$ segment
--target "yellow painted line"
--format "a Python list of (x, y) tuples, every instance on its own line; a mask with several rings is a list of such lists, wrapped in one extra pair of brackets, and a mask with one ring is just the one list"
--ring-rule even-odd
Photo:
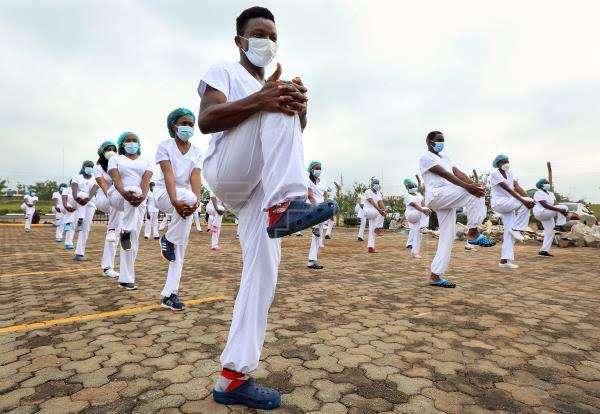
[[(17, 256), (24, 255), (22, 256), (28, 255), (26, 256), (33, 255), (46, 255), (65, 254), (69, 254), (73, 255), (75, 254), (75, 250), (74, 249), (70, 251), (56, 250), (58, 251), (44, 252), (22, 252), (18, 253), (0, 254), (0, 258), (2, 257)], [(102, 252), (102, 250), (90, 250), (85, 252), (87, 253), (85, 254), (91, 253), (95, 253)]]
[(67, 269), (61, 270), (40, 271), (32, 272), (17, 273), (7, 274), (0, 274), (0, 278), (14, 277), (19, 276), (45, 275), (54, 274), (67, 273), (71, 273), (82, 272), (92, 270), (98, 270), (98, 267), (90, 267), (88, 268)]
[[(27, 324), (9, 326), (4, 328), (0, 328), (0, 334), (7, 333), (12, 333), (32, 329), (44, 328), (55, 325), (66, 324), (123, 315), (137, 313), (161, 308), (161, 304), (154, 304), (156, 305), (151, 305), (133, 308), (129, 308), (93, 314), (84, 315), (38, 322)], [(191, 305), (225, 300), (226, 296), (213, 296), (209, 297), (190, 300), (185, 301), (186, 305)]]

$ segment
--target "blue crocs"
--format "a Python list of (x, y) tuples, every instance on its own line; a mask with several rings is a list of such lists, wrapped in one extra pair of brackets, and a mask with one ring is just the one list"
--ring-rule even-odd
[(491, 247), (495, 246), (497, 242), (494, 240), (488, 239), (482, 234), (481, 234), (474, 240), (470, 240), (469, 239), (468, 244), (473, 245), (477, 245), (483, 247)]
[(430, 286), (446, 288), (455, 288), (456, 286), (456, 284), (448, 281), (444, 279), (440, 279), (439, 281), (435, 282), (430, 282), (429, 284)]
[(279, 238), (293, 234), (326, 221), (333, 217), (339, 210), (338, 204), (331, 199), (313, 206), (312, 204), (297, 200), (290, 202), (287, 207), (280, 207), (284, 210), (280, 212), (276, 206), (269, 210), (269, 221), (270, 225), (266, 228), (270, 238)]
[(281, 402), (281, 397), (278, 391), (270, 388), (262, 387), (257, 385), (251, 377), (241, 385), (230, 392), (213, 390), (213, 398), (215, 402), (228, 405), (239, 404), (252, 408), (267, 410), (274, 409), (280, 406)]

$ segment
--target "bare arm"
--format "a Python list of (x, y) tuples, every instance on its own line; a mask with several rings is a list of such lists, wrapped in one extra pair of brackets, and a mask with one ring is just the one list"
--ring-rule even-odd
[[(485, 190), (481, 187), (474, 184), (469, 178), (469, 181), (464, 181), (460, 178), (454, 174), (449, 172), (439, 165), (435, 165), (428, 170), (433, 173), (440, 176), (453, 184), (463, 188), (472, 194), (478, 197), (483, 197), (485, 194)], [(462, 172), (454, 167), (453, 172), (458, 171), (460, 175), (460, 173)], [(464, 173), (461, 174), (464, 176)]]
[(105, 179), (101, 176), (95, 178), (97, 184), (102, 190), (107, 197), (109, 188), (108, 184)]
[(456, 167), (453, 167), (453, 171), (454, 175), (464, 182), (475, 185), (479, 185), (473, 181), (469, 176)]
[(315, 205), (317, 204), (316, 199), (315, 199), (313, 190), (309, 187), (308, 190), (308, 200), (309, 200), (311, 204)]
[(515, 180), (514, 183), (515, 191), (523, 197), (528, 197), (528, 195), (526, 191), (520, 186), (519, 182)]
[(201, 194), (201, 187), (202, 189), (201, 180), (201, 170), (198, 168), (193, 169), (190, 177), (190, 181), (192, 192), (196, 195), (197, 201), (193, 207), (194, 211), (200, 206)]
[(153, 173), (152, 171), (146, 170), (143, 175), (141, 181), (141, 185), (140, 185), (142, 192), (142, 198), (144, 201), (147, 197), (147, 196), (149, 189), (149, 185), (151, 177), (152, 177)]

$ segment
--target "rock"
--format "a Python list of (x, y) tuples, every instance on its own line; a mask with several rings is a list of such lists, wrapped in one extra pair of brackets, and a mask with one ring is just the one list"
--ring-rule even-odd
[(596, 225), (592, 227), (586, 225), (582, 223), (577, 223), (572, 226), (570, 232), (562, 235), (560, 239), (565, 239), (569, 241), (574, 245), (578, 247), (589, 247), (600, 248), (600, 226)]
[(465, 240), (467, 236), (468, 232), (468, 228), (467, 226), (462, 224), (462, 223), (457, 222), (456, 225), (456, 238), (459, 240)]

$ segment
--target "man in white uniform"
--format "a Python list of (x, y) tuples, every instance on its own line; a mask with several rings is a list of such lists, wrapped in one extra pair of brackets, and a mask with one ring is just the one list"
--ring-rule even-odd
[(533, 210), (534, 215), (542, 224), (544, 231), (544, 238), (541, 249), (538, 254), (539, 257), (549, 258), (554, 256), (550, 252), (554, 239), (554, 231), (564, 231), (563, 226), (566, 222), (568, 214), (568, 206), (558, 204), (555, 196), (551, 189), (551, 185), (547, 179), (543, 178), (535, 182), (538, 189), (534, 195), (534, 200), (536, 204)]
[(159, 210), (157, 204), (154, 193), (154, 189), (155, 183), (151, 181), (150, 185), (150, 189), (148, 193), (146, 204), (147, 211), (146, 212), (145, 219), (144, 236), (147, 241), (151, 236), (156, 240), (159, 240), (158, 221), (158, 214)]
[(55, 225), (56, 229), (55, 234), (55, 241), (60, 244), (63, 240), (64, 227), (63, 216), (65, 211), (62, 202), (62, 198), (61, 194), (65, 187), (66, 189), (66, 184), (60, 184), (58, 191), (52, 193), (52, 201), (53, 205), (52, 209), (55, 215)]
[(375, 246), (375, 235), (377, 234), (377, 230), (383, 227), (384, 218), (386, 213), (382, 198), (380, 180), (372, 176), (370, 188), (365, 191), (364, 198), (365, 196), (364, 214), (368, 221), (369, 228), (368, 245), (368, 253), (377, 253)]
[(92, 221), (96, 210), (95, 201), (95, 195), (98, 187), (93, 176), (94, 163), (87, 159), (83, 164), (79, 174), (72, 178), (71, 183), (71, 187), (77, 209), (77, 226), (78, 236), (74, 260), (81, 261), (86, 261), (85, 253), (87, 242), (92, 225)]
[(214, 401), (225, 404), (236, 403), (259, 409), (272, 408), (280, 406), (280, 394), (275, 390), (257, 386), (247, 374), (256, 370), (264, 340), (268, 311), (275, 292), (280, 254), (280, 238), (329, 219), (339, 208), (331, 201), (315, 206), (305, 203), (307, 191), (304, 173), (302, 130), (306, 124), (306, 89), (298, 77), (288, 83), (279, 80), (282, 70), (280, 64), (269, 79), (265, 80), (265, 67), (274, 59), (277, 48), (277, 34), (273, 14), (263, 7), (254, 7), (244, 11), (237, 19), (235, 43), (239, 50), (240, 61), (234, 63), (220, 62), (211, 67), (201, 80), (198, 91), (202, 99), (198, 121), (201, 132), (213, 134), (203, 165), (205, 179), (218, 198), (239, 218), (240, 241), (243, 254), (242, 278), (233, 313), (233, 319), (226, 346), (221, 357), (223, 369), (213, 392)]
[(24, 196), (25, 212), (25, 232), (31, 232), (31, 225), (34, 213), (35, 213), (35, 207), (37, 203), (38, 199), (37, 195), (35, 190), (30, 190), (29, 194)]
[(437, 213), (439, 228), (439, 238), (437, 250), (431, 266), (429, 285), (453, 289), (456, 285), (443, 279), (450, 262), (453, 242), (456, 234), (456, 208), (464, 207), (468, 219), (469, 235), (468, 244), (486, 247), (493, 247), (497, 242), (488, 239), (479, 233), (479, 227), (485, 218), (486, 212), (484, 195), (485, 191), (484, 187), (474, 182), (451, 162), (449, 158), (441, 154), (445, 140), (444, 135), (438, 131), (428, 133), (426, 140), (428, 151), (420, 159), (420, 169), (425, 183), (425, 205)]
[[(307, 170), (308, 174), (307, 180), (308, 196), (308, 200), (314, 205), (321, 203), (328, 199), (328, 193), (326, 188), (321, 182), (320, 178), (322, 170), (322, 165), (320, 161), (312, 161), (309, 165)], [(313, 269), (323, 269), (323, 266), (317, 262), (319, 249), (323, 244), (323, 223), (320, 223), (312, 228), (312, 235), (307, 267)]]
[(358, 219), (360, 219), (360, 225), (357, 237), (357, 241), (364, 241), (364, 234), (366, 226), (367, 219), (364, 213), (364, 194), (358, 194), (357, 201), (355, 208), (355, 213)]
[(70, 250), (75, 248), (73, 244), (74, 234), (74, 223), (76, 210), (76, 203), (72, 195), (72, 190), (70, 186), (69, 186), (63, 190), (61, 194), (63, 204), (65, 211), (63, 217), (65, 236), (65, 249)]

